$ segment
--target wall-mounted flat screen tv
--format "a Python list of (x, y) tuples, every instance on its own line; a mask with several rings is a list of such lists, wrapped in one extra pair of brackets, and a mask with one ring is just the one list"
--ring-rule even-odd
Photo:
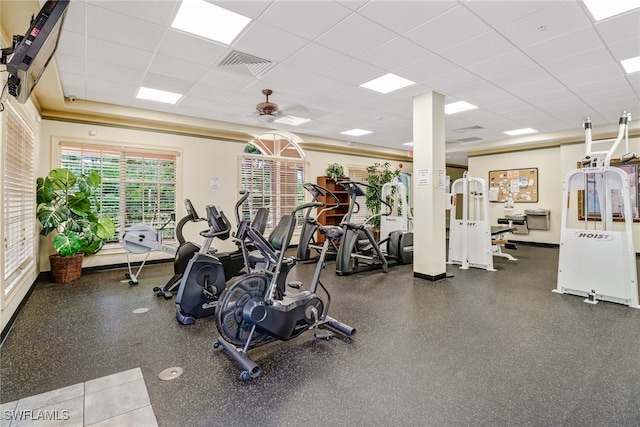
[(32, 21), (29, 29), (23, 38), (15, 47), (12, 55), (7, 63), (7, 70), (9, 74), (8, 85), (9, 93), (21, 103), (25, 103), (28, 99), (54, 54), (57, 47), (64, 19), (70, 0), (48, 0), (42, 7), (39, 13)]

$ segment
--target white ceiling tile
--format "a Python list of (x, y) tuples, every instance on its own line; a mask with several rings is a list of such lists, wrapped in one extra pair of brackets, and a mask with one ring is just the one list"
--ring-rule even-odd
[(560, 0), (535, 0), (513, 1), (468, 0), (463, 5), (472, 11), (491, 26), (497, 27), (525, 17), (533, 13), (557, 4)]
[(149, 72), (169, 77), (173, 77), (188, 81), (195, 82), (199, 81), (208, 71), (208, 67), (198, 64), (186, 61), (182, 59), (159, 54), (155, 54), (149, 65), (148, 70)]
[(85, 58), (76, 56), (62, 54), (58, 52), (56, 55), (56, 62), (58, 66), (59, 71), (64, 74), (68, 73), (80, 75), (85, 75), (86, 71), (86, 62)]
[(212, 66), (218, 63), (229, 49), (229, 47), (222, 44), (218, 43), (183, 32), (172, 29), (168, 29), (164, 34), (161, 42), (155, 53), (182, 59), (189, 62), (208, 66)]
[(82, 34), (86, 34), (86, 21), (85, 16), (86, 6), (84, 1), (74, 1), (69, 4), (65, 18), (63, 26), (63, 32), (69, 31)]
[(512, 112), (531, 108), (530, 104), (518, 98), (514, 98), (508, 101), (492, 104), (486, 106), (485, 109), (494, 113), (505, 117), (509, 117)]
[(491, 27), (475, 16), (472, 12), (460, 5), (415, 28), (405, 33), (404, 36), (422, 46), (434, 52), (438, 52), (454, 46), (467, 40), (478, 36), (491, 30)]
[(249, 28), (232, 46), (238, 50), (259, 57), (280, 62), (287, 58), (307, 44), (307, 40), (267, 24), (259, 22), (254, 22)]
[(310, 71), (321, 75), (330, 71), (338, 66), (342, 65), (351, 60), (351, 57), (348, 56), (323, 46), (316, 43), (309, 43), (285, 61), (286, 63), (300, 69)]
[(557, 76), (557, 79), (570, 88), (574, 88), (579, 86), (588, 85), (598, 82), (607, 82), (607, 85), (613, 84), (613, 82), (618, 82), (628, 87), (619, 65), (612, 61), (613, 62), (604, 63), (600, 66), (586, 69), (582, 71), (577, 71), (573, 73)]
[(181, 2), (178, 0), (165, 0), (158, 2), (154, 2), (151, 7), (149, 1), (141, 0), (113, 1), (114, 0), (90, 0), (88, 4), (117, 13), (164, 26), (171, 24)]
[(175, 78), (152, 73), (146, 73), (141, 84), (142, 86), (150, 88), (174, 93), (185, 94), (193, 87), (194, 83), (189, 81), (182, 80)]
[(429, 81), (437, 77), (459, 70), (460, 67), (441, 57), (436, 55), (433, 55), (417, 61), (404, 67), (398, 68), (395, 72), (410, 80), (420, 83), (424, 83), (428, 86), (430, 86)]
[(523, 84), (532, 83), (545, 80), (551, 77), (549, 73), (539, 66), (536, 66), (524, 69), (511, 73), (487, 79), (499, 87), (508, 91), (512, 88), (523, 85)]
[(68, 31), (63, 31), (60, 36), (60, 39), (56, 50), (56, 54), (61, 53), (80, 57), (85, 55), (86, 43), (86, 39), (84, 34), (77, 33)]
[(212, 68), (208, 72), (202, 79), (200, 83), (201, 83), (228, 90), (235, 91), (240, 91), (254, 83), (256, 80), (248, 76), (222, 69), (216, 68)]
[(110, 103), (110, 104), (131, 105), (132, 101), (137, 93), (138, 87), (134, 85), (130, 85), (108, 81), (92, 78), (87, 78), (87, 90), (86, 88), (87, 99)]
[(640, 8), (635, 10), (619, 15), (610, 18), (596, 23), (595, 27), (605, 43), (610, 44), (619, 42), (631, 38), (638, 38), (640, 35)]
[(433, 55), (429, 51), (402, 37), (397, 37), (360, 56), (359, 59), (381, 68), (387, 68), (393, 71), (400, 69), (405, 66), (424, 58)]
[(428, 86), (433, 88), (437, 92), (448, 94), (450, 90), (454, 90), (459, 87), (475, 85), (484, 82), (484, 80), (472, 73), (460, 68), (459, 68), (454, 71), (425, 81)]
[(261, 21), (283, 29), (291, 33), (309, 40), (313, 40), (351, 14), (352, 10), (344, 6), (334, 2), (324, 1), (306, 1), (302, 2), (288, 1), (275, 1), (260, 18)]
[(468, 41), (459, 44), (452, 48), (441, 51), (439, 54), (445, 58), (463, 67), (467, 67), (485, 61), (490, 61), (494, 58), (515, 51), (515, 47), (502, 36), (498, 33), (492, 31), (483, 34)]
[(380, 76), (385, 74), (384, 70), (359, 60), (353, 60), (341, 66), (340, 66), (325, 74), (326, 77), (330, 78), (358, 86)]
[(309, 83), (306, 87), (299, 89), (302, 91), (316, 94), (329, 95), (341, 93), (353, 87), (352, 85), (322, 76), (320, 76), (314, 80)]
[(224, 104), (234, 97), (237, 93), (236, 91), (230, 90), (224, 88), (216, 87), (200, 82), (193, 86), (192, 89), (185, 94), (191, 98), (203, 98), (217, 105)]
[(69, 96), (71, 95), (76, 97), (79, 99), (87, 99), (86, 88), (86, 78), (82, 75), (74, 74), (69, 72), (65, 72), (61, 77), (61, 82), (63, 90), (65, 96)]
[(356, 10), (366, 4), (369, 0), (338, 0), (336, 2), (352, 10)]
[(534, 60), (540, 63), (556, 60), (564, 57), (599, 48), (604, 46), (596, 32), (592, 27), (585, 27), (574, 32), (565, 34), (550, 40), (525, 47), (523, 51), (527, 54)]
[(87, 33), (89, 37), (105, 40), (125, 46), (135, 47), (136, 49), (154, 52), (165, 30), (163, 26), (138, 19), (102, 8), (96, 7), (89, 3), (86, 7)]
[(86, 61), (87, 75), (102, 80), (136, 86), (140, 84), (143, 80), (145, 73), (142, 71), (93, 60)]
[(244, 0), (240, 1), (236, 0), (216, 0), (214, 1), (209, 1), (221, 7), (252, 19), (258, 18), (273, 2), (270, 0)]
[(315, 41), (320, 44), (353, 57), (357, 57), (375, 48), (386, 41), (393, 39), (396, 35), (392, 32), (381, 26), (357, 14), (352, 14), (320, 36)]
[(588, 51), (573, 55), (564, 56), (558, 59), (552, 61), (542, 62), (543, 68), (555, 75), (560, 76), (577, 72), (590, 68), (596, 67), (605, 63), (610, 63), (612, 59), (609, 51), (605, 46), (600, 46), (596, 48)]
[(451, 91), (453, 95), (481, 108), (485, 107), (484, 106), (508, 101), (514, 98), (513, 94), (505, 91), (491, 84), (480, 84), (476, 85), (468, 86), (467, 89), (458, 91), (453, 88)]
[(608, 45), (609, 50), (615, 59), (615, 60), (620, 61), (631, 58), (635, 57), (640, 56), (640, 35), (639, 37), (628, 39), (624, 41)]
[(152, 57), (152, 53), (147, 51), (121, 45), (104, 40), (93, 38), (87, 38), (87, 49), (86, 54), (88, 59), (109, 63), (139, 70), (146, 70)]
[(501, 75), (513, 73), (517, 71), (533, 67), (537, 64), (518, 49), (502, 55), (494, 57), (489, 60), (470, 65), (466, 68), (470, 71), (482, 77), (489, 79), (495, 78)]
[(572, 87), (571, 90), (587, 102), (592, 103), (597, 103), (607, 99), (632, 95), (633, 91), (625, 78), (615, 78), (607, 80), (599, 80), (591, 82), (587, 84)]
[(268, 83), (272, 82), (284, 85), (293, 88), (298, 88), (304, 86), (319, 76), (317, 74), (307, 71), (301, 70), (285, 64), (279, 64), (264, 77), (262, 79), (263, 82)]
[[(557, 4), (543, 9), (537, 12), (498, 28), (499, 33), (500, 32), (518, 47), (525, 47), (536, 43), (540, 43), (587, 26), (591, 24), (585, 13), (575, 1), (562, 1)], [(541, 26), (546, 26), (542, 32), (539, 28)]]
[(371, 1), (359, 9), (358, 13), (379, 24), (399, 34), (401, 34), (411, 29), (428, 21), (433, 18), (458, 5), (458, 1), (452, 0), (429, 1), (399, 0), (393, 1)]
[(521, 98), (526, 98), (532, 95), (537, 95), (545, 93), (551, 93), (565, 88), (563, 85), (555, 79), (551, 77), (547, 78), (547, 79), (517, 86), (509, 89), (510, 92), (517, 96)]

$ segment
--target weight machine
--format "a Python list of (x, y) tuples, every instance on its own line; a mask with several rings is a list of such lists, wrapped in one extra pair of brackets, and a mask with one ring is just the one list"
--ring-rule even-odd
[[(622, 162), (628, 162), (638, 156), (629, 152), (628, 141), (628, 124), (631, 115), (624, 111), (619, 120), (619, 130), (616, 138), (592, 142), (592, 124), (589, 118), (584, 121), (585, 137), (585, 157), (580, 168), (568, 173), (563, 182), (563, 194), (559, 259), (557, 287), (553, 292), (577, 295), (586, 297), (585, 302), (595, 304), (600, 300), (623, 304), (635, 308), (640, 308), (638, 292), (636, 257), (633, 242), (633, 217), (629, 175), (620, 168), (610, 166), (611, 159), (621, 141), (625, 140), (627, 154), (622, 156)], [(571, 193), (582, 190), (585, 209), (584, 228), (574, 228), (569, 223)], [(620, 226), (613, 228), (614, 216), (625, 223)], [(608, 149), (596, 151), (593, 146), (610, 144)], [(589, 214), (593, 209), (600, 214), (590, 219)]]
[[(485, 179), (470, 177), (466, 171), (462, 178), (456, 180), (451, 187), (452, 205), (450, 212), (448, 264), (458, 264), (462, 270), (470, 267), (486, 269), (488, 271), (496, 271), (493, 265), (493, 257), (498, 256), (506, 258), (511, 261), (517, 261), (512, 255), (502, 252), (502, 246), (509, 244), (511, 248), (515, 248), (515, 244), (510, 244), (506, 237), (515, 229), (511, 223), (491, 226), (489, 220), (488, 188)], [(462, 195), (462, 218), (456, 218), (457, 195)]]

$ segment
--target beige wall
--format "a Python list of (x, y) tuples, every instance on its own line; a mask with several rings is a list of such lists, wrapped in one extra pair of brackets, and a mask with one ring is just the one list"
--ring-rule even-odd
[[(517, 240), (542, 243), (559, 244), (562, 208), (562, 191), (563, 181), (567, 173), (576, 168), (577, 162), (584, 158), (584, 142), (579, 142), (555, 147), (507, 153), (501, 153), (469, 157), (469, 172), (471, 176), (488, 179), (489, 171), (506, 169), (538, 167), (539, 184), (538, 191), (540, 200), (536, 203), (516, 203), (514, 213), (523, 213), (525, 209), (547, 209), (551, 210), (550, 223), (550, 230), (531, 230), (529, 235), (514, 235), (512, 239)], [(505, 215), (503, 203), (490, 203), (490, 219), (492, 224), (496, 224), (496, 219)], [(577, 208), (576, 204), (572, 204), (569, 216), (569, 227), (584, 227), (584, 221), (578, 221)], [(629, 138), (629, 151), (640, 152), (640, 138)], [(640, 246), (640, 224), (634, 224), (634, 244), (637, 251)], [(626, 152), (623, 143), (613, 157), (619, 157)]]
[[(48, 173), (51, 168), (59, 166), (55, 149), (58, 140), (83, 141), (87, 144), (131, 144), (164, 150), (178, 150), (181, 154), (178, 159), (178, 175), (181, 179), (177, 194), (180, 201), (188, 197), (202, 216), (204, 213), (204, 207), (209, 204), (214, 204), (222, 209), (234, 225), (234, 206), (239, 196), (238, 158), (245, 147), (244, 143), (225, 141), (189, 136), (147, 131), (46, 120), (42, 120), (40, 141), (41, 151), (36, 174), (40, 176)], [(324, 175), (327, 164), (336, 162), (341, 164), (347, 169), (349, 165), (369, 166), (375, 162), (385, 162), (387, 159), (305, 150), (306, 158), (308, 164), (307, 181), (315, 182), (317, 176)], [(82, 266), (86, 267), (112, 265), (126, 262), (126, 254), (121, 247), (107, 247), (96, 254), (86, 258)], [(49, 238), (40, 238), (40, 271), (50, 271), (48, 256), (54, 252)], [(185, 237), (189, 240), (199, 243), (203, 238), (197, 233), (207, 226), (201, 224), (188, 224), (185, 228)], [(214, 246), (221, 251), (228, 251), (237, 249), (232, 240), (214, 242)], [(210, 177), (220, 178), (220, 191), (214, 191), (209, 188)], [(150, 259), (167, 258), (166, 254), (153, 250), (149, 255)], [(175, 216), (179, 218), (185, 214), (184, 205), (180, 202)], [(411, 172), (411, 163), (403, 162), (403, 171)], [(398, 167), (400, 162), (389, 160), (393, 167)], [(89, 131), (96, 131), (96, 136), (90, 136)], [(145, 255), (134, 255), (139, 260)]]

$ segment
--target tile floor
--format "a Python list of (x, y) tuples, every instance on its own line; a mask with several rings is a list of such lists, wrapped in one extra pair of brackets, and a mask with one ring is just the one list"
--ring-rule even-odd
[(36, 426), (40, 427), (57, 426), (89, 426), (96, 427), (119, 426), (139, 426), (152, 427), (158, 425), (149, 397), (140, 367), (111, 375), (36, 395), (0, 405), (1, 418), (0, 427), (17, 427)]

